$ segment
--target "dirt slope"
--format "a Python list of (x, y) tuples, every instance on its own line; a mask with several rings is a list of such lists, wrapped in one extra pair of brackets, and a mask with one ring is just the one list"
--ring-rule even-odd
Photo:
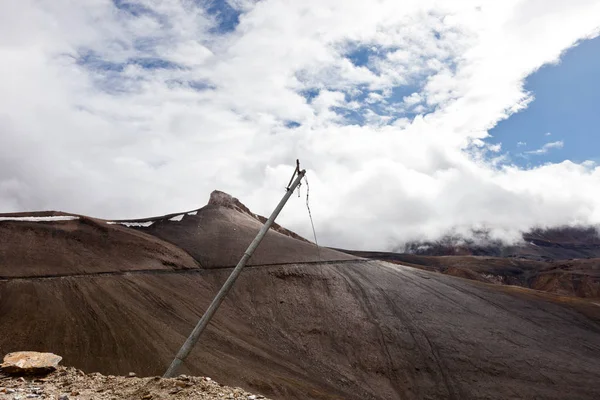
[[(569, 393), (573, 398), (592, 399), (600, 397), (600, 306), (585, 302), (565, 303), (565, 299), (520, 293), (507, 293), (490, 286), (410, 268), (372, 261), (251, 268), (244, 272), (201, 343), (188, 360), (185, 373), (208, 375), (225, 384), (240, 387), (275, 398), (358, 399), (438, 398), (529, 398), (562, 399)], [(54, 352), (64, 355), (64, 362), (89, 372), (98, 371), (108, 374), (125, 374), (131, 370), (147, 376), (162, 373), (229, 271), (215, 270), (198, 272), (132, 273), (128, 275), (37, 279), (14, 279), (0, 282), (0, 353), (26, 349)]]

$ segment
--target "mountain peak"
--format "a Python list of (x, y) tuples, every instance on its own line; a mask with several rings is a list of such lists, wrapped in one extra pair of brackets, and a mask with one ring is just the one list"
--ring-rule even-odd
[[(211, 194), (207, 206), (217, 206), (232, 209), (240, 212), (249, 216), (263, 224), (267, 221), (267, 218), (254, 213), (246, 206), (236, 198), (229, 194), (215, 189)], [(308, 240), (297, 234), (273, 222), (271, 229), (284, 235), (306, 242), (310, 243)]]
[(229, 194), (225, 192), (217, 190), (214, 190), (211, 194), (207, 205), (219, 206), (228, 208), (236, 210), (249, 215), (256, 218), (256, 215), (250, 211), (248, 207), (247, 207), (236, 198)]

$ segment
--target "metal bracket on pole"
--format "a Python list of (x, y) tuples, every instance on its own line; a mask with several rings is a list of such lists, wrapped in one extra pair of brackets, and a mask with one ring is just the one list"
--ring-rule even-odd
[[(297, 165), (291, 182), (287, 188), (286, 193), (269, 218), (265, 223), (247, 249), (229, 277), (216, 296), (179, 351), (164, 375), (165, 378), (175, 377), (178, 369), (194, 347), (198, 341), (200, 336), (206, 327), (237, 279), (249, 259), (258, 246), (281, 211), (291, 195), (300, 183), (306, 172), (305, 170), (300, 170), (299, 166), (299, 162), (297, 159)], [(297, 175), (296, 180), (293, 179)]]
[(296, 163), (296, 168), (291, 178), (287, 187), (286, 186), (286, 190), (290, 190), (290, 188), (294, 179), (298, 173), (299, 174), (301, 172), (300, 167), (299, 161), (297, 158)]

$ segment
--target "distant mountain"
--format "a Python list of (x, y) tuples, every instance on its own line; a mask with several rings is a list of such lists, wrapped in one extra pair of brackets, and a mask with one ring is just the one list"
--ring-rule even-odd
[(513, 257), (538, 261), (565, 260), (579, 258), (600, 258), (600, 236), (597, 229), (593, 227), (558, 227), (546, 229), (536, 228), (522, 234), (522, 240), (515, 244), (506, 244), (499, 240), (490, 239), (489, 234), (484, 231), (476, 231), (468, 238), (461, 235), (448, 234), (435, 241), (416, 241), (407, 243), (402, 250), (397, 248), (394, 252), (410, 254), (434, 256), (465, 255), (499, 257)]

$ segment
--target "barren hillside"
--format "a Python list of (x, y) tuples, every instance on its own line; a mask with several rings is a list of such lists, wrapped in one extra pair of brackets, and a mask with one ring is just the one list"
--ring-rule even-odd
[[(242, 275), (199, 344), (186, 361), (183, 373), (212, 377), (219, 382), (277, 399), (448, 399), (563, 398), (596, 399), (600, 394), (600, 307), (593, 302), (511, 287), (482, 283), (390, 263), (360, 259), (331, 251), (321, 253), (322, 262), (315, 262), (315, 246), (288, 234), (272, 231), (262, 246), (262, 252)], [(133, 371), (143, 376), (161, 375), (228, 274), (232, 265), (261, 226), (244, 212), (228, 206), (212, 204), (191, 215), (150, 218), (151, 226), (120, 225), (92, 219), (93, 230), (85, 218), (65, 221), (32, 221), (0, 220), (0, 354), (20, 350), (50, 351), (63, 355), (65, 363), (89, 372), (124, 374)], [(18, 235), (33, 240), (13, 240)], [(87, 248), (93, 256), (87, 263)]]

